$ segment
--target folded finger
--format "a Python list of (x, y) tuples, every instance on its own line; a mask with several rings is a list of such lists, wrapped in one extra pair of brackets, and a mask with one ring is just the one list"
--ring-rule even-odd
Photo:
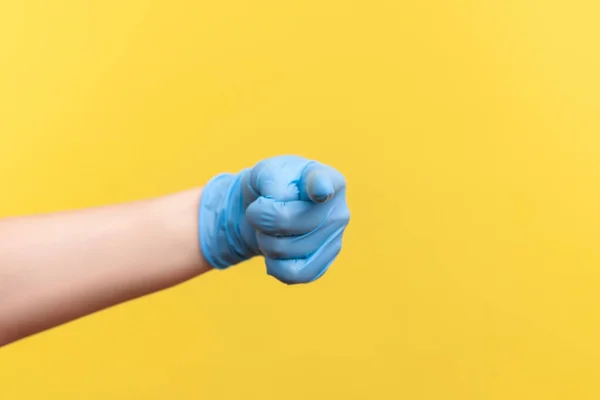
[(340, 228), (319, 250), (307, 258), (293, 259), (278, 259), (266, 258), (267, 273), (284, 283), (289, 284), (299, 284), (313, 282), (322, 276), (328, 269), (342, 249), (342, 238), (343, 228)]
[(277, 201), (273, 199), (263, 197), (259, 197), (256, 201), (249, 205), (246, 211), (246, 217), (250, 225), (260, 232), (274, 236), (296, 236), (305, 234), (314, 230), (320, 226), (326, 220), (333, 209), (327, 205), (323, 204), (315, 204), (311, 202), (298, 200), (286, 202)]
[(312, 231), (307, 234), (299, 236), (289, 236), (281, 237), (273, 236), (262, 233), (257, 233), (257, 243), (261, 253), (270, 258), (277, 259), (287, 259), (306, 258), (316, 252), (327, 243), (330, 236), (334, 234), (341, 225), (327, 224), (320, 228)]

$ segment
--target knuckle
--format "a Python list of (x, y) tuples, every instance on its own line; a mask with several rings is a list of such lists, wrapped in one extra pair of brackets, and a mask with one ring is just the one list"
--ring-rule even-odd
[(344, 209), (336, 213), (333, 217), (334, 222), (341, 223), (339, 224), (345, 225), (349, 223), (350, 219), (351, 216), (348, 208), (344, 208)]
[(351, 216), (349, 209), (346, 208), (343, 215), (343, 221), (346, 223), (350, 222)]
[(340, 240), (336, 240), (332, 245), (333, 250), (334, 254), (334, 258), (341, 252), (342, 248), (342, 241)]

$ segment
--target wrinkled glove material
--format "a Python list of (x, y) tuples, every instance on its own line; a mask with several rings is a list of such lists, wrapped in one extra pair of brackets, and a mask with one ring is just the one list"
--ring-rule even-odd
[(287, 284), (308, 283), (320, 278), (327, 270), (341, 251), (343, 235), (350, 219), (350, 215), (346, 200), (346, 184), (343, 175), (333, 168), (305, 158), (291, 155), (274, 157), (262, 161), (252, 168), (243, 170), (237, 174), (226, 173), (218, 175), (209, 181), (203, 190), (199, 212), (199, 234), (201, 249), (206, 261), (217, 269), (225, 269), (257, 256), (264, 256), (268, 274)]

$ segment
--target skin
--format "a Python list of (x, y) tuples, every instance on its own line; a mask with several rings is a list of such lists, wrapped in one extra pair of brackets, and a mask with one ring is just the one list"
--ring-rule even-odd
[(104, 207), (44, 215), (9, 218), (0, 221), (0, 317), (0, 346), (2, 346), (115, 305), (174, 286), (209, 271), (211, 267), (202, 256), (198, 244), (198, 206), (202, 189), (198, 188), (154, 199)]

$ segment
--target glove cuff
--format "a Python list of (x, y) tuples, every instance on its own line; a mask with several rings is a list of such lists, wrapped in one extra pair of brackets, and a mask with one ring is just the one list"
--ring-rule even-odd
[(209, 181), (203, 190), (200, 202), (198, 215), (199, 239), (202, 253), (207, 262), (216, 269), (225, 269), (246, 260), (253, 255), (246, 246), (239, 232), (239, 223), (244, 216), (240, 186), (244, 174), (233, 174), (225, 173), (216, 176)]

